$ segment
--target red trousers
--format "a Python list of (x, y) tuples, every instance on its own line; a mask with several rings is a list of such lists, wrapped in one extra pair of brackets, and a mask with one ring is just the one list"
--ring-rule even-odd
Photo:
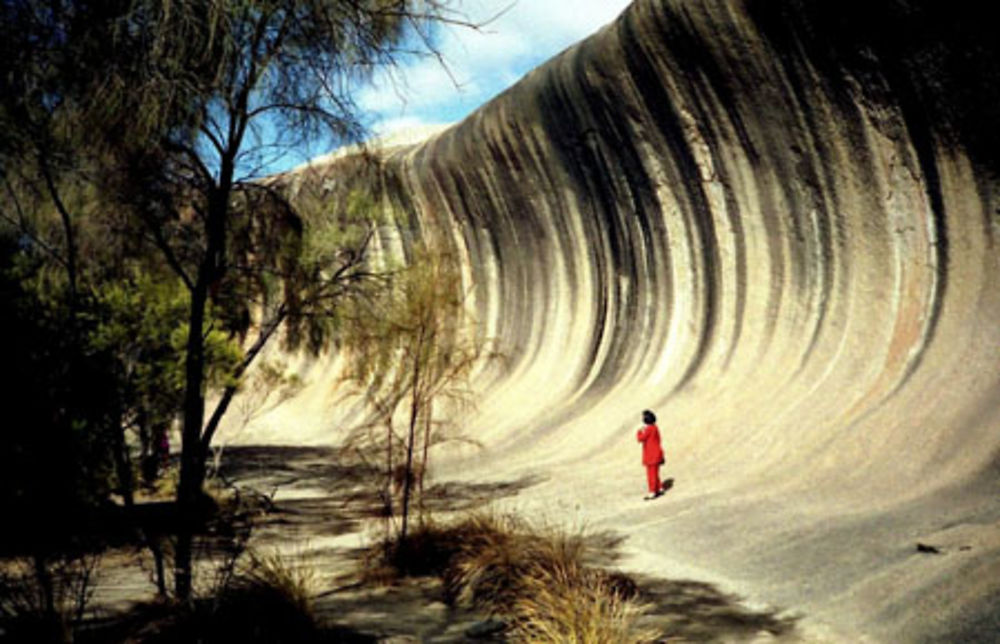
[(661, 484), (659, 476), (659, 472), (660, 464), (655, 464), (653, 465), (646, 465), (648, 486), (650, 493), (654, 494), (660, 491), (661, 487)]

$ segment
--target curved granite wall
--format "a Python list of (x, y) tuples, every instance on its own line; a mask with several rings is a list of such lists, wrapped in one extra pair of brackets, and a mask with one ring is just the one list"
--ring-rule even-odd
[[(1000, 276), (997, 52), (984, 17), (914, 2), (859, 3), (637, 0), (616, 22), (544, 65), (461, 123), (415, 146), (392, 149), (387, 164), (389, 185), (425, 230), (443, 231), (463, 256), (483, 335), (497, 339), (507, 359), (477, 374), (483, 404), (466, 424), (486, 448), (461, 455), (461, 473), (478, 478), (536, 472), (550, 478), (521, 504), (557, 514), (570, 506), (594, 523), (626, 531), (639, 559), (667, 574), (693, 566), (758, 600), (822, 615), (838, 637), (861, 632), (892, 640), (983, 632), (1000, 584), (967, 586), (955, 580), (970, 572), (1000, 571), (996, 492), (1000, 442)], [(644, 483), (632, 434), (645, 407), (658, 411), (676, 488), (656, 509), (637, 501)], [(934, 539), (958, 554), (920, 575), (910, 557), (917, 538)]]
[[(963, 440), (955, 419), (991, 403), (998, 378), (996, 333), (982, 323), (996, 318), (997, 295), (990, 282), (996, 265), (997, 185), (987, 163), (974, 163), (958, 139), (967, 133), (912, 97), (936, 80), (892, 70), (924, 53), (894, 42), (888, 51), (863, 50), (865, 43), (836, 41), (836, 27), (820, 47), (809, 48), (810, 4), (778, 10), (760, 3), (639, 1), (601, 33), (562, 54), (460, 124), (420, 146), (395, 152), (390, 164), (425, 221), (444, 220), (467, 257), (485, 333), (500, 339), (510, 360), (492, 394), (538, 401), (488, 420), (513, 447), (606, 404), (615, 409), (652, 406), (677, 422), (746, 442), (758, 469), (784, 463), (786, 449), (814, 443), (826, 466), (886, 466), (870, 449), (907, 451), (907, 464), (891, 463), (917, 478), (949, 456), (938, 443)], [(573, 447), (557, 442), (559, 457), (608, 447), (592, 438)], [(710, 461), (717, 446), (700, 432), (685, 447), (702, 450)], [(624, 420), (586, 430), (613, 439)], [(860, 62), (837, 59), (839, 48), (857, 47)], [(766, 438), (794, 423), (795, 441)], [(912, 444), (916, 429), (945, 438)]]

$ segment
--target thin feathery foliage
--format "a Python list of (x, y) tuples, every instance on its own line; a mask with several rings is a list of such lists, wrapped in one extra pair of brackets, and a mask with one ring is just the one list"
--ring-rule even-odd
[[(318, 352), (331, 344), (338, 302), (373, 277), (364, 269), (375, 222), (326, 208), (319, 219), (280, 182), (260, 180), (279, 162), (314, 145), (326, 149), (364, 140), (367, 117), (354, 100), (363, 84), (405, 54), (438, 55), (432, 46), (436, 27), (442, 24), (469, 24), (443, 0), (141, 0), (114, 2), (10, 0), (0, 8), (0, 188), (0, 231), (13, 242), (13, 261), (38, 258), (43, 285), (57, 286), (67, 322), (66, 345), (83, 345), (89, 292), (110, 280), (121, 282), (121, 293), (106, 291), (99, 307), (132, 307), (128, 269), (134, 267), (179, 290), (183, 308), (178, 341), (167, 356), (153, 356), (181, 376), (166, 401), (138, 405), (147, 383), (131, 376), (132, 356), (109, 356), (109, 368), (123, 367), (125, 385), (138, 393), (124, 401), (110, 400), (99, 411), (126, 505), (131, 505), (130, 449), (121, 428), (139, 424), (141, 435), (163, 437), (163, 416), (181, 421), (174, 592), (182, 599), (191, 595), (193, 532), (214, 437), (248, 370), (272, 338), (282, 336), (288, 348)], [(213, 381), (213, 330), (235, 348), (220, 382)], [(82, 428), (80, 416), (96, 405), (78, 410), (59, 399), (44, 402), (43, 408), (68, 409), (64, 425)], [(66, 380), (75, 385), (88, 378), (84, 356), (71, 363)], [(121, 331), (145, 321), (119, 315)]]
[(392, 272), (384, 286), (369, 298), (352, 300), (356, 306), (347, 314), (344, 334), (348, 360), (347, 379), (358, 389), (370, 411), (371, 420), (355, 429), (346, 446), (360, 455), (377, 454), (381, 458), (384, 475), (381, 494), (388, 533), (394, 517), (398, 515), (400, 542), (406, 542), (414, 507), (421, 508), (424, 485), (430, 467), (431, 448), (444, 442), (463, 439), (449, 432), (451, 420), (475, 402), (471, 380), (475, 368), (492, 358), (488, 342), (481, 338), (468, 310), (459, 259), (444, 249), (423, 241), (408, 248), (408, 264)]

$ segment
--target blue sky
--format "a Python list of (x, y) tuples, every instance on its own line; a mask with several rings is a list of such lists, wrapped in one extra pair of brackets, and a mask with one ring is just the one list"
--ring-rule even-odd
[[(409, 129), (457, 122), (523, 77), (527, 72), (615, 19), (632, 0), (453, 0), (451, 5), (464, 21), (483, 25), (478, 29), (456, 26), (442, 27), (437, 35), (436, 47), (443, 57), (443, 63), (432, 57), (412, 57), (403, 60), (393, 71), (377, 75), (372, 84), (361, 89), (355, 98), (374, 136), (390, 135)], [(289, 169), (308, 159), (331, 151), (308, 146), (268, 157), (252, 174), (266, 174)], [(265, 128), (265, 136), (273, 133)]]
[(432, 57), (409, 60), (391, 75), (378, 77), (373, 86), (361, 92), (359, 105), (373, 117), (373, 129), (376, 134), (386, 134), (413, 126), (456, 122), (517, 81), (533, 68), (612, 21), (629, 4), (630, 0), (462, 0), (454, 6), (473, 23), (489, 22), (477, 30), (455, 26), (445, 27), (439, 35), (438, 47), (444, 58), (445, 66)]

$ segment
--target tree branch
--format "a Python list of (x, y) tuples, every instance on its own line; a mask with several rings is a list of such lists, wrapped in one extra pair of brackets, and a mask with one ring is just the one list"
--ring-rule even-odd
[(30, 230), (26, 220), (27, 219), (20, 201), (8, 177), (4, 176), (4, 181), (5, 187), (16, 210), (18, 215), (16, 218), (0, 209), (0, 216), (15, 226), (21, 235), (28, 237), (33, 243), (50, 255), (52, 258), (65, 267), (67, 267), (66, 259), (53, 247)]
[[(243, 359), (230, 375), (233, 380), (237, 380), (242, 377), (271, 337), (287, 316), (287, 308), (283, 303), (268, 322), (262, 326), (261, 330), (255, 342), (247, 351)], [(201, 442), (202, 454), (207, 454), (222, 418), (239, 389), (236, 385), (230, 384), (224, 389), (223, 393), (202, 433)]]
[(30, 239), (32, 243), (42, 249), (60, 264), (66, 267), (66, 260), (56, 250), (33, 233), (29, 231), (22, 221), (13, 217), (0, 209), (0, 217), (14, 225), (20, 234)]
[[(212, 130), (210, 126), (213, 125), (217, 126), (211, 117), (207, 117), (205, 122), (200, 125), (198, 129), (210, 142), (220, 156), (223, 154), (223, 145), (220, 138)], [(199, 163), (203, 166), (199, 157)]]
[[(173, 141), (167, 140), (166, 145), (167, 149), (184, 154), (192, 164), (192, 169), (201, 175), (203, 181), (208, 185), (214, 184), (214, 178), (199, 154), (192, 148), (188, 145)], [(203, 133), (207, 133), (205, 129), (201, 128)], [(213, 139), (213, 145), (215, 144)]]
[(62, 221), (67, 248), (65, 264), (70, 285), (71, 306), (75, 307), (77, 296), (77, 282), (76, 243), (70, 214), (63, 201), (56, 186), (49, 167), (47, 154), (41, 149), (39, 155), (40, 168), (48, 190)]
[(190, 292), (194, 290), (194, 283), (178, 259), (169, 243), (163, 235), (161, 227), (152, 222), (147, 218), (143, 218), (146, 222), (153, 236), (154, 242), (163, 254), (167, 262), (171, 268), (181, 279)]

